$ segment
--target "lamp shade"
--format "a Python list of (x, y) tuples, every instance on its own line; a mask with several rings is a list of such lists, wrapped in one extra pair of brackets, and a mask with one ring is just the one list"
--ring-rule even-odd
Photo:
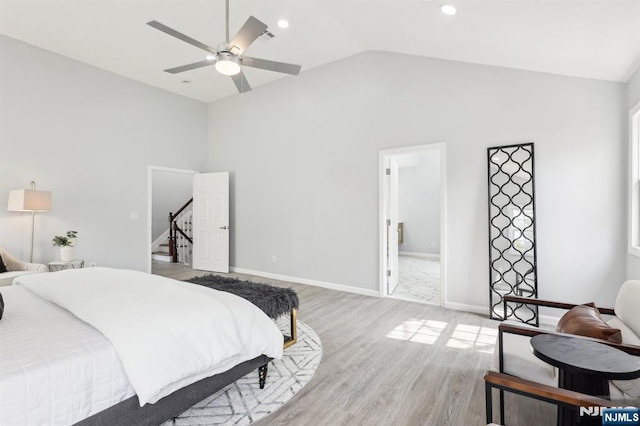
[(8, 205), (8, 211), (48, 211), (52, 210), (52, 199), (51, 192), (47, 191), (33, 190), (27, 190), (24, 189), (20, 190), (13, 190), (9, 192)]

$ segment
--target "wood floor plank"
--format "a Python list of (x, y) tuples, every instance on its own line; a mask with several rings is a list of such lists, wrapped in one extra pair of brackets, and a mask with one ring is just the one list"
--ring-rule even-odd
[[(498, 323), (480, 315), (444, 309), (436, 306), (354, 294), (240, 274), (224, 274), (247, 280), (294, 288), (300, 297), (299, 319), (311, 326), (322, 340), (323, 358), (311, 382), (278, 411), (257, 422), (254, 426), (307, 425), (416, 425), (485, 425), (484, 375), (492, 363), (492, 354)], [(513, 426), (551, 425), (555, 423), (555, 409), (553, 405), (515, 395), (506, 395), (507, 423)], [(152, 272), (182, 280), (205, 274), (185, 266), (154, 263)], [(410, 321), (429, 321), (431, 334), (414, 336), (414, 341), (388, 337), (393, 330), (411, 329)], [(494, 414), (498, 414), (496, 393), (494, 397)]]

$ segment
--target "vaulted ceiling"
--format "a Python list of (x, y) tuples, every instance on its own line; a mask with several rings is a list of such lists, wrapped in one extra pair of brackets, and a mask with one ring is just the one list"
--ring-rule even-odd
[[(251, 14), (266, 23), (276, 38), (260, 37), (247, 51), (247, 55), (302, 65), (303, 71), (368, 50), (377, 50), (590, 78), (625, 82), (640, 63), (640, 1), (627, 0), (261, 0), (230, 0), (230, 30), (232, 37)], [(42, 48), (150, 85), (206, 102), (238, 94), (230, 78), (219, 74), (211, 66), (174, 75), (163, 72), (164, 69), (203, 60), (207, 53), (144, 24), (149, 21), (156, 20), (213, 47), (225, 39), (224, 0), (0, 0), (0, 33)], [(279, 78), (297, 78), (264, 70), (245, 68), (244, 72), (254, 90), (261, 85)], [(457, 6), (457, 16), (446, 16), (440, 10), (440, 5), (445, 2)], [(275, 23), (283, 17), (291, 23), (287, 29), (279, 28)]]

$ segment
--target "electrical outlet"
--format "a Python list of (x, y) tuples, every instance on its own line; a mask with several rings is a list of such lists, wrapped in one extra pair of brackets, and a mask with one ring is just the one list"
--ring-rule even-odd
[(276, 255), (272, 255), (271, 259), (272, 263), (277, 263), (277, 259)]

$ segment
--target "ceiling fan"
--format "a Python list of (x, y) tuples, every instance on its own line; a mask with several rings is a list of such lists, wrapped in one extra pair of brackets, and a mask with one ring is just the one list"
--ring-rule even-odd
[(183, 34), (155, 20), (146, 24), (205, 51), (209, 53), (205, 60), (177, 67), (163, 70), (168, 73), (175, 74), (211, 65), (215, 65), (216, 70), (222, 74), (230, 76), (235, 84), (239, 92), (243, 93), (252, 90), (241, 68), (241, 65), (256, 68), (294, 75), (298, 75), (301, 69), (300, 65), (286, 63), (244, 56), (244, 51), (259, 37), (264, 34), (272, 35), (267, 31), (268, 26), (251, 15), (234, 37), (229, 40), (229, 0), (225, 1), (226, 42), (219, 43), (216, 49)]

